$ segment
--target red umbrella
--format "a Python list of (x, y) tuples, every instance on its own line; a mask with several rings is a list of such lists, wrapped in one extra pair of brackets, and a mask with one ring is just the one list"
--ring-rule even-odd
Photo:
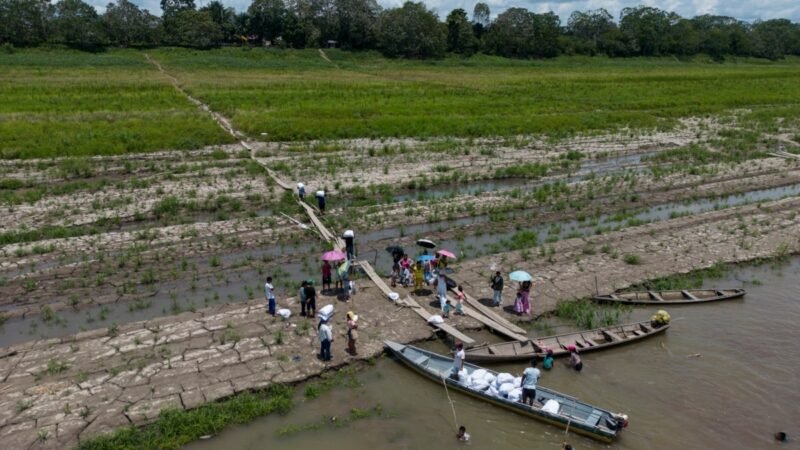
[(343, 252), (337, 250), (333, 250), (327, 252), (322, 255), (322, 260), (325, 261), (340, 261), (345, 259), (347, 255)]
[(436, 252), (438, 255), (445, 256), (452, 259), (456, 259), (456, 258), (455, 254), (447, 250), (443, 249), (441, 249)]

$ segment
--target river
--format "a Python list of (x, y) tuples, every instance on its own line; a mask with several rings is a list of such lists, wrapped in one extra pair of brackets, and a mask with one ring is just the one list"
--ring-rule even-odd
[[(723, 279), (706, 281), (708, 287), (744, 287), (749, 291), (743, 300), (670, 308), (672, 326), (665, 334), (638, 343), (584, 356), (585, 369), (577, 374), (557, 362), (556, 368), (543, 374), (540, 384), (574, 396), (586, 402), (630, 415), (630, 425), (611, 447), (571, 433), (565, 438), (578, 449), (618, 448), (623, 449), (701, 449), (710, 448), (743, 449), (778, 448), (771, 435), (782, 430), (795, 439), (779, 448), (800, 448), (800, 345), (800, 301), (796, 298), (800, 281), (800, 258), (778, 266), (770, 264), (732, 269)], [(360, 388), (336, 388), (313, 400), (305, 400), (299, 392), (296, 406), (289, 415), (265, 417), (247, 425), (232, 427), (211, 439), (186, 446), (193, 450), (211, 450), (280, 448), (336, 450), (462, 448), (466, 445), (454, 439), (454, 418), (443, 387), (420, 376), (389, 358), (382, 358), (373, 366), (359, 373)], [(566, 432), (451, 391), (458, 423), (466, 426), (472, 437), (468, 447), (481, 449), (560, 448)], [(346, 423), (352, 408), (366, 410), (380, 405), (382, 414)], [(627, 320), (640, 320), (652, 314), (656, 308), (636, 307)], [(279, 436), (280, 429), (318, 423), (315, 428)], [(448, 351), (445, 342), (434, 341), (420, 344), (441, 353)], [(492, 368), (520, 373), (523, 364)], [(490, 334), (482, 334), (479, 340), (492, 339)]]

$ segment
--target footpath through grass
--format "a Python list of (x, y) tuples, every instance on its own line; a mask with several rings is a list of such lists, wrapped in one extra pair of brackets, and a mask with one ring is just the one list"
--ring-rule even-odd
[(375, 54), (325, 50), (332, 63), (323, 60), (315, 50), (279, 51), (228, 48), (204, 52), (164, 48), (151, 53), (171, 72), (177, 75), (192, 93), (234, 120), (236, 125), (256, 139), (268, 132), (268, 140), (295, 140), (369, 137), (494, 136), (541, 133), (557, 137), (579, 132), (611, 131), (622, 128), (669, 128), (680, 117), (713, 115), (743, 109), (759, 120), (770, 121), (777, 117), (800, 118), (800, 58), (773, 63), (750, 59), (720, 64), (700, 59), (687, 63), (670, 58), (622, 59), (567, 57), (550, 60), (511, 60), (480, 55), (467, 59), (453, 57), (438, 61), (387, 60)]
[[(327, 49), (331, 63), (320, 57), (318, 50), (281, 50), (228, 48), (205, 51), (166, 48), (147, 51), (182, 82), (188, 91), (225, 115), (252, 138), (273, 141), (370, 137), (505, 136), (543, 133), (554, 137), (631, 128), (663, 129), (673, 126), (679, 117), (725, 115), (733, 111), (755, 124), (775, 127), (777, 117), (797, 123), (800, 116), (800, 57), (774, 62), (750, 59), (736, 60), (720, 64), (699, 58), (686, 62), (668, 58), (611, 59), (599, 57), (565, 57), (552, 60), (513, 60), (480, 55), (467, 59), (452, 57), (436, 61), (387, 60), (375, 53), (353, 53)], [(172, 88), (167, 79), (145, 60), (143, 51), (117, 50), (94, 54), (71, 51), (35, 49), (0, 55), (0, 158), (16, 158), (116, 154), (164, 149), (189, 149), (232, 141), (210, 118)]]
[(64, 50), (27, 50), (9, 54), (0, 54), (0, 157), (5, 158), (21, 158), (87, 155), (109, 155), (165, 149), (189, 149), (230, 142), (231, 138), (216, 126), (211, 118), (181, 96), (154, 67), (146, 62), (141, 51), (118, 50), (95, 54)]

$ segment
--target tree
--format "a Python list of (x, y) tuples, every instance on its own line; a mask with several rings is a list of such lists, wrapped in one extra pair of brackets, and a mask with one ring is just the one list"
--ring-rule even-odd
[(16, 46), (33, 46), (43, 43), (47, 37), (47, 17), (50, 10), (50, 6), (48, 0), (0, 0), (0, 43), (10, 43)]
[(664, 50), (665, 39), (670, 27), (670, 19), (667, 12), (653, 7), (643, 6), (639, 6), (634, 8), (624, 8), (621, 13), (620, 25), (620, 29), (625, 36), (629, 39), (633, 53), (645, 56), (649, 56), (662, 54)]
[(218, 45), (222, 41), (223, 35), (222, 31), (218, 24), (213, 20), (209, 12), (205, 11), (198, 11), (191, 9), (185, 9), (174, 14), (173, 19), (174, 34), (170, 37), (173, 43), (180, 46), (199, 48), (210, 48)]
[(254, 0), (251, 4), (247, 11), (249, 18), (249, 31), (261, 40), (266, 40), (273, 41), (282, 34), (287, 13), (286, 6), (282, 0)]
[(696, 54), (700, 45), (700, 35), (695, 29), (693, 24), (690, 20), (682, 18), (674, 13), (670, 13), (670, 27), (668, 32), (664, 39), (663, 49), (665, 53), (676, 55), (692, 55)]
[(103, 45), (106, 41), (98, 15), (94, 8), (80, 0), (60, 0), (54, 7), (52, 23), (51, 41), (86, 49), (93, 48)]
[(800, 55), (800, 28), (787, 19), (774, 19), (765, 21), (758, 21), (752, 25), (753, 52), (754, 56), (772, 59), (778, 59), (790, 54)]
[(214, 0), (205, 6), (200, 8), (199, 11), (204, 12), (208, 12), (211, 18), (219, 27), (222, 32), (224, 41), (232, 42), (236, 40), (236, 36), (240, 30), (237, 23), (235, 10), (231, 7), (226, 7), (218, 0)]
[(534, 25), (532, 14), (526, 8), (509, 8), (498, 16), (490, 26), (485, 37), (487, 49), (492, 53), (502, 56), (526, 58), (533, 55)]
[(536, 57), (553, 57), (559, 54), (560, 19), (554, 13), (538, 14), (532, 13), (523, 8), (510, 8), (497, 17), (490, 27), (486, 35), (486, 45), (491, 52), (502, 56), (523, 58)]
[(359, 49), (373, 48), (375, 46), (376, 32), (375, 24), (382, 8), (375, 0), (335, 0), (335, 4), (337, 17), (337, 30), (336, 39), (342, 48)]
[(127, 0), (117, 0), (117, 2), (108, 4), (105, 12), (101, 18), (102, 27), (111, 44), (125, 47), (136, 46), (149, 46), (156, 45), (161, 42), (161, 22), (159, 18), (151, 14), (146, 10), (141, 10), (134, 4)]
[(468, 56), (474, 54), (477, 50), (478, 46), (478, 42), (473, 32), (473, 30), (468, 20), (466, 11), (460, 8), (452, 11), (448, 16), (446, 20), (447, 30), (447, 51)]
[(179, 12), (187, 10), (195, 10), (196, 6), (194, 0), (161, 0), (160, 3), (163, 15), (166, 16), (179, 13)]
[(472, 23), (475, 36), (480, 39), (488, 28), (491, 22), (490, 18), (491, 16), (490, 7), (485, 3), (479, 2), (474, 5)]
[(408, 1), (400, 8), (385, 10), (380, 16), (377, 27), (378, 46), (386, 56), (415, 58), (440, 57), (444, 54), (446, 42), (444, 29), (440, 25), (438, 18), (434, 12), (427, 9), (423, 2), (416, 3)]
[(584, 12), (576, 11), (571, 14), (567, 24), (567, 30), (568, 34), (576, 39), (576, 45), (580, 53), (585, 53), (593, 55), (596, 53), (605, 53), (611, 55), (615, 55), (622, 44), (618, 41), (619, 37), (618, 29), (610, 13), (603, 8)]

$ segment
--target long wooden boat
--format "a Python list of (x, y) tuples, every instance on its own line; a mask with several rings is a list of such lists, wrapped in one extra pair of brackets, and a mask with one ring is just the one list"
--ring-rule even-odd
[(514, 341), (473, 347), (465, 350), (466, 360), (481, 363), (497, 363), (530, 360), (533, 356), (544, 357), (548, 349), (553, 350), (553, 357), (568, 356), (567, 346), (574, 345), (580, 353), (602, 349), (632, 342), (658, 334), (669, 328), (669, 324), (658, 327), (653, 327), (649, 320), (639, 322), (538, 338), (531, 341)]
[(723, 290), (701, 289), (695, 289), (693, 290), (680, 290), (646, 291), (620, 292), (607, 295), (598, 295), (591, 298), (596, 301), (603, 302), (630, 304), (655, 304), (659, 305), (666, 304), (688, 304), (718, 301), (739, 298), (745, 295), (745, 289), (727, 289)]
[[(454, 359), (422, 349), (389, 341), (384, 341), (387, 348), (402, 362), (420, 374), (438, 383), (446, 383), (449, 388), (486, 401), (490, 403), (562, 428), (568, 427), (571, 431), (608, 443), (612, 442), (627, 424), (627, 417), (587, 404), (567, 395), (539, 386), (536, 390), (536, 402), (531, 406), (499, 396), (494, 396), (486, 391), (475, 388), (450, 377)], [(557, 412), (549, 412), (543, 409), (543, 405), (550, 399), (558, 402)], [(482, 367), (465, 362), (464, 369), (470, 374)], [(497, 376), (497, 372), (485, 369), (484, 370)]]

